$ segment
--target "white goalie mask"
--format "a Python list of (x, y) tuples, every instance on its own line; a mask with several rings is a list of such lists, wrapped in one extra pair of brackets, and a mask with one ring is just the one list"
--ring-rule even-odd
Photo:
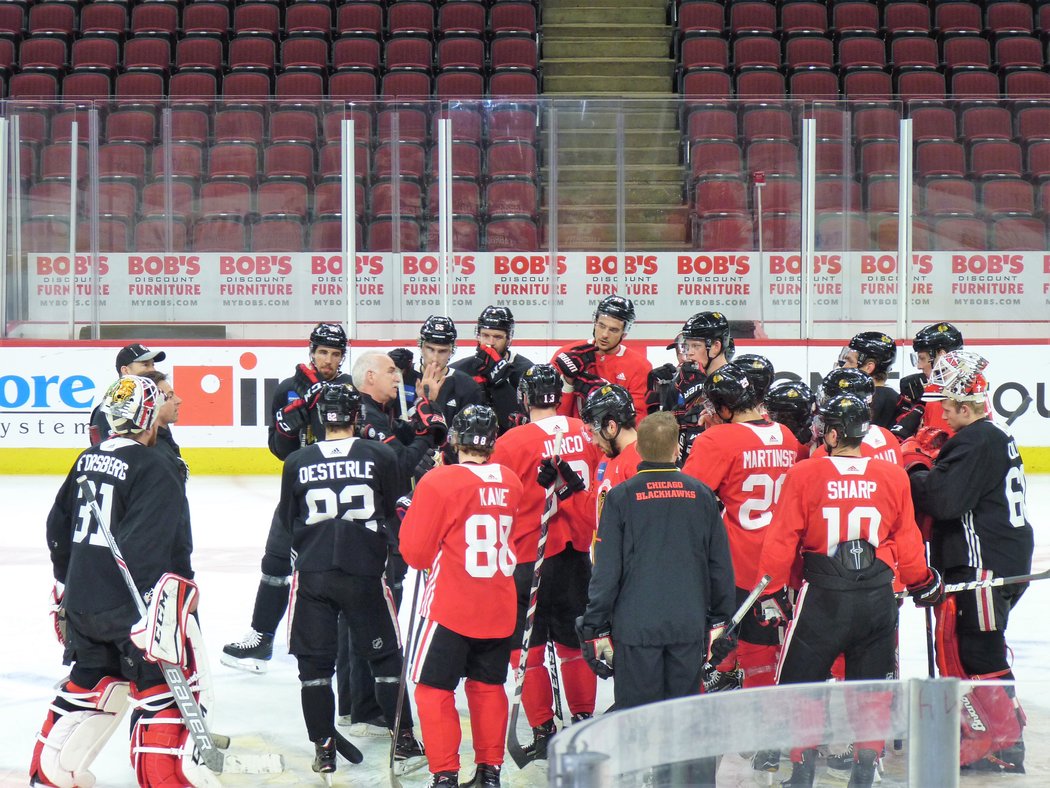
[(155, 422), (159, 406), (164, 401), (155, 382), (147, 378), (130, 375), (125, 375), (110, 386), (103, 398), (101, 409), (105, 414), (114, 433), (121, 434), (135, 434), (148, 431)]
[(935, 401), (949, 399), (956, 401), (983, 402), (987, 398), (989, 386), (983, 371), (988, 365), (989, 361), (975, 352), (964, 350), (955, 350), (939, 356), (933, 366), (930, 378), (923, 395), (924, 401)]

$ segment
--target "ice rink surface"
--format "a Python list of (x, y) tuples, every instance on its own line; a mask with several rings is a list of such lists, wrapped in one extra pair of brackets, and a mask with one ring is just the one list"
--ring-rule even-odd
[[(231, 753), (282, 753), (286, 770), (278, 776), (223, 776), (223, 783), (232, 786), (322, 784), (309, 768), (314, 753), (302, 720), (295, 660), (287, 654), (285, 626), (279, 628), (274, 658), (266, 675), (252, 675), (222, 667), (217, 660), (223, 644), (240, 638), (249, 627), (265, 537), (279, 493), (278, 477), (190, 477), (189, 489), (195, 541), (194, 564), (201, 593), (200, 618), (208, 646), (217, 700), (208, 720), (212, 729), (232, 737)], [(44, 536), (45, 517), (62, 480), (57, 477), (26, 477), (0, 476), (0, 498), (3, 502), (3, 531), (0, 537), (0, 597), (3, 601), (3, 634), (0, 638), (0, 786), (25, 786), (35, 737), (62, 671), (61, 650), (54, 637), (47, 604), (53, 579)], [(1027, 776), (967, 776), (963, 785), (1050, 786), (1050, 632), (1045, 617), (1050, 609), (1050, 580), (1033, 584), (1012, 615), (1007, 639), (1015, 654), (1014, 670), (1020, 683), (1019, 694), (1029, 714)], [(1028, 477), (1028, 512), (1036, 533), (1035, 571), (1050, 568), (1050, 476)], [(334, 785), (378, 785), (386, 781), (388, 739), (355, 739), (366, 758), (358, 767), (341, 760)], [(922, 677), (927, 671), (924, 619), (909, 601), (902, 609), (900, 630), (901, 676)], [(92, 767), (101, 788), (136, 785), (129, 762), (126, 728), (123, 723)], [(507, 758), (504, 786), (546, 785), (546, 761), (518, 770)], [(745, 761), (733, 753), (724, 758), (719, 773), (719, 786), (754, 785)], [(469, 779), (473, 771), (463, 691), (456, 696), (464, 724), (461, 779)], [(893, 785), (904, 770), (902, 754), (889, 755), (884, 785)], [(599, 681), (598, 709), (608, 708), (612, 701), (612, 684)], [(403, 779), (405, 786), (424, 785), (429, 776), (425, 768)], [(413, 574), (409, 574), (401, 617), (403, 631), (408, 615)], [(532, 737), (522, 722), (520, 737), (524, 743)], [(769, 723), (776, 725), (776, 707), (769, 709)], [(821, 776), (817, 785), (841, 785)], [(789, 773), (782, 763), (781, 780)]]

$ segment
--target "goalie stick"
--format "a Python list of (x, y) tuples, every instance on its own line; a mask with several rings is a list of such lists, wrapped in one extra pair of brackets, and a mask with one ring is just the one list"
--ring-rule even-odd
[[(743, 619), (750, 609), (762, 594), (772, 579), (770, 575), (764, 575), (748, 595), (729, 621), (724, 632), (719, 635), (719, 637), (727, 637), (732, 635), (736, 630)], [(715, 668), (706, 659), (702, 667), (702, 671), (705, 675)]]
[[(162, 661), (158, 663), (178, 709), (181, 719), (204, 763), (211, 771), (217, 773), (273, 773), (283, 771), (283, 760), (280, 755), (272, 754), (261, 756), (228, 756), (218, 749), (219, 745), (229, 746), (229, 737), (212, 735), (208, 728), (202, 711), (190, 688), (181, 666)], [(146, 606), (100, 507), (86, 475), (77, 477), (77, 483), (106, 542), (133, 599), (140, 617), (145, 618), (147, 614)]]
[[(531, 755), (525, 752), (518, 739), (516, 725), (519, 714), (526, 669), (529, 642), (531, 638), (535, 617), (541, 574), (549, 528), (549, 521), (556, 509), (555, 488), (556, 480), (546, 489), (544, 510), (541, 515), (539, 536), (537, 546), (537, 556), (534, 566), (519, 663), (515, 673), (515, 688), (508, 726), (507, 749), (518, 768), (523, 768), (535, 758), (535, 752)], [(561, 430), (556, 428), (552, 457), (556, 459), (560, 454), (563, 436)]]

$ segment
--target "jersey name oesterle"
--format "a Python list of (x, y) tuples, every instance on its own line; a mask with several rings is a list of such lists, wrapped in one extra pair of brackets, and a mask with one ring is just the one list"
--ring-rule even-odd
[(349, 460), (333, 461), (314, 464), (301, 467), (298, 474), (300, 484), (306, 484), (312, 482), (345, 479), (373, 479), (373, 473), (374, 461), (370, 460)]

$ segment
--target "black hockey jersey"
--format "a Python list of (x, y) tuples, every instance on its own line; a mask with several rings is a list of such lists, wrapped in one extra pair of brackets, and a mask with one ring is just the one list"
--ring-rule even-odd
[(131, 602), (128, 590), (104, 538), (77, 484), (77, 477), (86, 475), (139, 591), (144, 595), (166, 571), (192, 578), (191, 541), (184, 487), (168, 449), (148, 447), (124, 437), (114, 437), (84, 451), (78, 458), (59, 491), (47, 521), (47, 539), (56, 580), (66, 583), (65, 608), (90, 614), (128, 606)]
[[(279, 459), (283, 460), (300, 447), (311, 444), (323, 438), (323, 426), (316, 408), (310, 410), (310, 425), (293, 439), (279, 433), (274, 424), (275, 414), (297, 399), (304, 399), (305, 392), (298, 389), (294, 376), (281, 381), (274, 393), (268, 417), (268, 445), (271, 452)], [(352, 384), (352, 377), (347, 374), (338, 374), (330, 383)]]
[(535, 363), (530, 360), (514, 352), (508, 351), (510, 370), (507, 378), (495, 385), (488, 385), (477, 380), (482, 363), (476, 355), (464, 358), (452, 363), (450, 367), (463, 372), (477, 382), (482, 392), (482, 403), (492, 407), (498, 418), (500, 435), (515, 424), (511, 424), (511, 414), (523, 411), (516, 391), (523, 374)]
[(876, 386), (871, 406), (872, 418), (872, 423), (888, 430), (895, 425), (899, 395), (896, 390), (888, 386)]
[(388, 545), (396, 543), (397, 521), (395, 506), (401, 485), (395, 452), (383, 443), (355, 438), (317, 442), (292, 453), (285, 462), (278, 512), (283, 526), (291, 531), (294, 568), (298, 571), (320, 572), (338, 568), (349, 575), (382, 576), (386, 563)]
[[(450, 367), (446, 369), (447, 375), (441, 386), (438, 396), (432, 400), (433, 406), (442, 414), (449, 425), (456, 414), (463, 408), (471, 404), (484, 404), (483, 394), (481, 389), (468, 374)], [(402, 373), (407, 405), (412, 413), (416, 396), (416, 385), (421, 376), (418, 370), (414, 369), (407, 373)], [(396, 402), (392, 404), (392, 410), (396, 418), (400, 416), (400, 404)]]
[(381, 405), (370, 396), (362, 392), (362, 422), (357, 432), (362, 438), (378, 441), (390, 447), (397, 456), (398, 466), (404, 488), (400, 494), (408, 493), (407, 483), (426, 453), (436, 448), (430, 436), (419, 436), (408, 422), (396, 419), (390, 409)]
[(991, 570), (997, 577), (1030, 573), (1034, 541), (1033, 529), (1028, 519), (1025, 504), (1026, 483), (1023, 464), (1014, 438), (1000, 426), (987, 419), (981, 419), (961, 429), (945, 443), (931, 470), (912, 474), (912, 491), (916, 508), (932, 516), (935, 520), (931, 542), (931, 564), (942, 570), (963, 566)]

